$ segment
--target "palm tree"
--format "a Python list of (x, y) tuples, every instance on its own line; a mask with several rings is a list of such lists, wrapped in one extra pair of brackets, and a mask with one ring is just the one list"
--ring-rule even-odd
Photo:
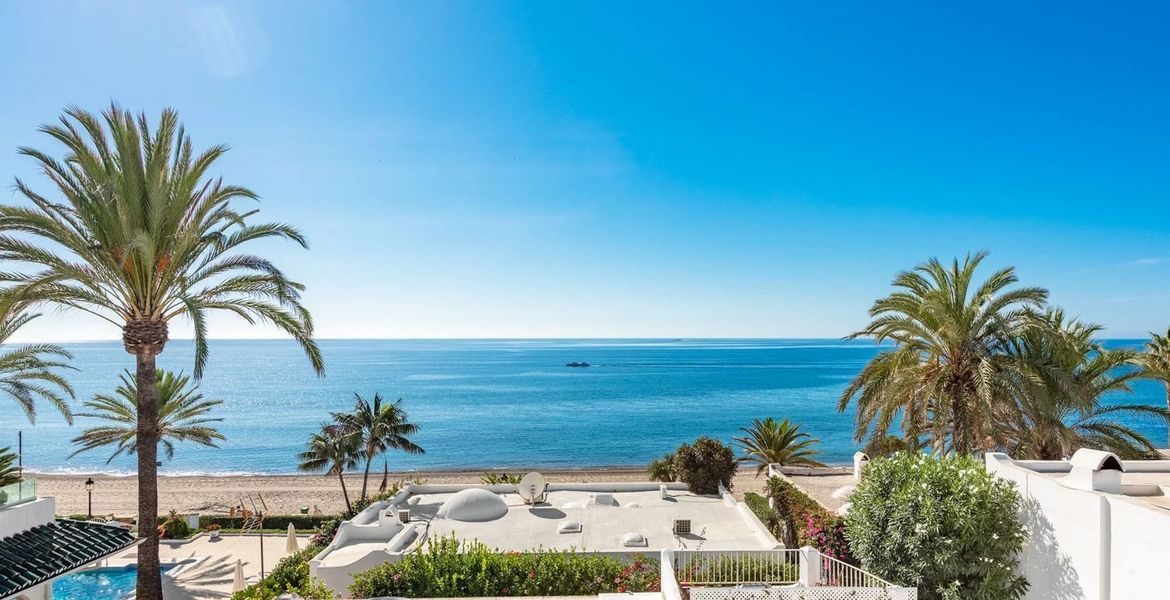
[[(67, 423), (72, 424), (72, 413), (65, 396), (73, 397), (73, 388), (56, 370), (71, 368), (66, 361), (72, 358), (71, 354), (63, 348), (54, 344), (29, 344), (0, 353), (0, 390), (15, 400), (21, 408), (30, 423), (35, 423), (37, 401), (46, 401), (60, 411)], [(0, 321), (0, 344), (6, 344), (8, 339), (22, 326), (38, 316), (27, 314), (12, 314)]]
[[(1166, 397), (1167, 409), (1170, 410), (1170, 329), (1164, 334), (1158, 334), (1151, 332), (1151, 340), (1146, 345), (1146, 351), (1142, 358), (1142, 366), (1149, 378), (1155, 379), (1163, 383), (1166, 389)], [(1168, 439), (1170, 439), (1170, 425), (1168, 425)]]
[(14, 189), (30, 204), (0, 206), (0, 259), (27, 266), (26, 270), (0, 273), (0, 281), (10, 284), (0, 295), (0, 315), (16, 314), (34, 305), (49, 305), (80, 310), (120, 328), (125, 351), (135, 356), (138, 418), (138, 526), (146, 541), (139, 547), (137, 597), (142, 600), (162, 599), (157, 537), (157, 488), (158, 396), (156, 386), (156, 358), (168, 343), (168, 323), (185, 316), (193, 326), (195, 355), (194, 376), (200, 379), (208, 356), (207, 315), (215, 310), (232, 313), (251, 323), (267, 322), (299, 342), (317, 373), (323, 372), (323, 360), (313, 336), (313, 323), (299, 296), (304, 287), (291, 280), (268, 259), (238, 251), (250, 242), (273, 237), (307, 246), (301, 233), (287, 224), (252, 222), (257, 210), (236, 210), (237, 201), (257, 199), (256, 193), (212, 176), (210, 169), (228, 148), (218, 145), (197, 153), (174, 111), (166, 108), (153, 129), (144, 113), (136, 116), (114, 104), (98, 117), (77, 107), (69, 107), (58, 123), (39, 129), (66, 148), (63, 160), (35, 148), (21, 147), (18, 152), (33, 159), (61, 200), (49, 200), (17, 178)]
[(341, 427), (334, 423), (322, 423), (320, 431), (311, 435), (304, 451), (298, 454), (298, 468), (303, 471), (313, 472), (324, 471), (326, 475), (336, 475), (339, 480), (348, 512), (353, 512), (353, 506), (348, 495), (344, 477), (346, 471), (358, 467), (359, 449), (356, 436), (347, 434)]
[(20, 468), (16, 465), (18, 456), (7, 447), (4, 447), (0, 449), (0, 487), (14, 484), (22, 481), (22, 476)]
[(900, 420), (905, 438), (912, 439), (928, 434), (937, 452), (949, 447), (961, 455), (994, 445), (995, 418), (1005, 405), (1012, 405), (1021, 379), (1018, 364), (1007, 354), (1011, 341), (1032, 322), (1026, 307), (1040, 307), (1047, 301), (1047, 291), (1038, 287), (1011, 288), (1018, 280), (1012, 268), (1001, 269), (981, 283), (974, 282), (975, 271), (986, 256), (982, 251), (948, 267), (935, 258), (894, 278), (895, 292), (875, 302), (869, 313), (873, 321), (846, 339), (869, 338), (878, 343), (893, 342), (893, 348), (884, 350), (868, 363), (841, 395), (837, 409), (843, 412), (856, 396), (857, 402), (856, 440), (861, 442), (872, 427), (874, 436), (885, 436), (895, 421)]
[(1005, 414), (1000, 425), (1006, 439), (1005, 446), (1012, 456), (1028, 459), (1056, 460), (1069, 457), (1081, 447), (1111, 451), (1124, 459), (1157, 458), (1157, 449), (1150, 440), (1126, 423), (1141, 419), (1154, 419), (1166, 422), (1170, 414), (1165, 408), (1134, 403), (1106, 404), (1102, 401), (1115, 394), (1131, 394), (1130, 382), (1145, 375), (1138, 367), (1142, 355), (1131, 349), (1107, 349), (1094, 338), (1103, 328), (1069, 319), (1061, 309), (1052, 309), (1036, 315), (1039, 326), (1031, 328), (1018, 340), (1014, 353), (1028, 377), (1023, 381), (1028, 393), (1021, 395), (1014, 415)]
[(424, 453), (423, 449), (407, 438), (418, 432), (418, 426), (409, 422), (406, 414), (401, 407), (402, 399), (384, 405), (380, 394), (375, 393), (372, 404), (355, 393), (355, 405), (352, 413), (334, 413), (333, 418), (343, 431), (357, 439), (360, 457), (365, 460), (365, 464), (359, 504), (365, 503), (370, 469), (373, 461), (392, 448), (414, 454)]
[(649, 463), (647, 470), (649, 477), (651, 481), (672, 482), (676, 481), (676, 475), (674, 471), (674, 457), (673, 453), (668, 453), (661, 458), (653, 460)]
[[(225, 439), (211, 424), (223, 420), (206, 416), (216, 407), (223, 404), (222, 400), (205, 399), (188, 376), (159, 369), (156, 373), (155, 385), (158, 397), (158, 420), (159, 444), (163, 446), (167, 460), (173, 458), (175, 443), (189, 441), (209, 447), (217, 447), (216, 442)], [(99, 394), (83, 405), (92, 412), (79, 413), (78, 416), (105, 420), (108, 424), (86, 429), (71, 441), (79, 448), (69, 458), (85, 451), (112, 445), (115, 449), (107, 463), (123, 453), (134, 454), (136, 450), (138, 404), (138, 395), (133, 374), (127, 371), (120, 377), (121, 383), (112, 395)]]
[(772, 464), (799, 466), (824, 466), (813, 458), (818, 451), (811, 447), (820, 441), (801, 431), (799, 425), (790, 423), (788, 419), (778, 422), (770, 417), (762, 420), (753, 418), (752, 428), (739, 428), (746, 436), (732, 438), (739, 444), (744, 455), (736, 460), (742, 463), (753, 463), (757, 465), (756, 477)]

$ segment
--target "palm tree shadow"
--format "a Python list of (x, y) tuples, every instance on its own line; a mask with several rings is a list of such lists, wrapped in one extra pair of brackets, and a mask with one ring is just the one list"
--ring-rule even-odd
[(1055, 600), (1078, 600), (1085, 597), (1077, 573), (1068, 556), (1060, 547), (1051, 524), (1045, 516), (1042, 509), (1034, 499), (1027, 498), (1022, 502), (1021, 519), (1029, 534), (1022, 553), (1027, 559), (1029, 567), (1027, 575), (1033, 582), (1040, 581), (1051, 582), (1046, 588), (1048, 593), (1046, 597)]
[(192, 600), (228, 598), (233, 594), (221, 590), (226, 586), (230, 590), (230, 586), (234, 579), (235, 562), (228, 557), (224, 556), (201, 562), (185, 570), (175, 577), (164, 579), (164, 597), (168, 600)]

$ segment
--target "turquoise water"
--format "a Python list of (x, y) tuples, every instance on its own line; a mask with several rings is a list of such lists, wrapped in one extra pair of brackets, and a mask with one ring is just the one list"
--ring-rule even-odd
[[(135, 590), (137, 573), (137, 567), (133, 565), (119, 568), (113, 567), (93, 569), (64, 576), (53, 582), (53, 600), (116, 600), (126, 596)], [(161, 567), (164, 574), (171, 565)]]
[[(854, 451), (852, 413), (838, 414), (835, 407), (842, 388), (877, 351), (871, 343), (787, 339), (783, 340), (387, 340), (327, 340), (322, 343), (327, 362), (327, 377), (315, 378), (296, 345), (288, 341), (215, 341), (202, 388), (209, 395), (227, 400), (218, 413), (227, 440), (219, 450), (182, 445), (162, 469), (171, 473), (293, 472), (303, 441), (331, 412), (351, 408), (353, 392), (404, 398), (409, 417), (423, 428), (415, 440), (428, 451), (422, 456), (390, 455), (393, 469), (640, 465), (704, 433), (727, 440), (754, 417), (792, 418), (819, 439), (824, 462), (846, 463)], [(70, 441), (88, 422), (82, 418), (71, 428), (44, 406), (36, 427), (30, 427), (11, 402), (0, 398), (0, 445), (15, 445), (16, 430), (25, 431), (25, 465), (39, 470), (73, 472), (132, 472), (134, 460), (122, 458), (107, 466), (107, 454), (97, 450), (68, 460)], [(119, 372), (134, 363), (117, 342), (71, 344), (79, 370), (71, 375), (81, 399), (115, 388)], [(177, 340), (169, 345), (159, 363), (173, 369), (191, 369), (191, 345)], [(1165, 402), (1161, 385), (1144, 381), (1137, 386), (1135, 399), (1152, 404)], [(1146, 422), (1134, 424), (1162, 445), (1166, 444), (1165, 426)], [(588, 361), (590, 368), (565, 368), (569, 361)], [(1135, 346), (1140, 341), (1115, 341)]]

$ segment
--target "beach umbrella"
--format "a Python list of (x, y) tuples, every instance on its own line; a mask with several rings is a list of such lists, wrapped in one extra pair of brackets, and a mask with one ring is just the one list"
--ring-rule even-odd
[(241, 560), (237, 559), (237, 562), (234, 573), (233, 589), (233, 593), (243, 591), (245, 587), (245, 582), (242, 564)]
[(286, 552), (290, 554), (297, 552), (299, 550), (294, 526), (291, 522), (288, 525), (286, 545)]

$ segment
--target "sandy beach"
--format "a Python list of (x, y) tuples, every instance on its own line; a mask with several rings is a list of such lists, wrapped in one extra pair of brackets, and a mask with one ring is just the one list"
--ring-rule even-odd
[[(251, 493), (261, 493), (271, 514), (295, 514), (303, 507), (316, 507), (326, 513), (338, 513), (345, 508), (338, 478), (315, 475), (233, 475), (229, 476), (162, 476), (159, 482), (159, 506), (161, 514), (174, 509), (181, 512), (226, 513), (229, 506), (239, 505), (241, 496)], [(95, 484), (92, 497), (93, 514), (127, 516), (136, 514), (137, 478), (130, 476), (94, 475)], [(58, 515), (86, 513), (87, 495), (84, 486), (86, 475), (29, 474), (38, 482), (40, 496), (55, 496)], [(616, 467), (573, 470), (539, 469), (550, 482), (626, 482), (647, 480), (645, 469)], [(390, 481), (411, 480), (432, 483), (479, 483), (484, 471), (422, 471), (390, 474)], [(747, 491), (763, 490), (765, 477), (755, 478), (753, 470), (736, 476), (733, 487), (737, 496)], [(347, 475), (346, 484), (352, 499), (360, 492), (361, 475)], [(370, 475), (370, 486), (376, 490), (381, 480), (381, 472)], [(515, 469), (507, 472), (526, 473), (528, 469)]]

